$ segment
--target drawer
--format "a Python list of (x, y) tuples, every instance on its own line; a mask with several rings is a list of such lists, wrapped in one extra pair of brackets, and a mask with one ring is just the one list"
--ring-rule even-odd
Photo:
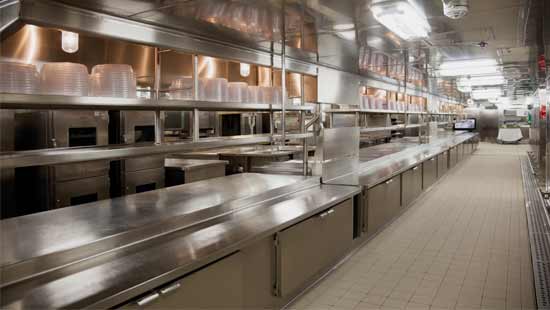
[(403, 207), (408, 207), (412, 202), (422, 191), (422, 165), (418, 165), (402, 173), (402, 198), (401, 202)]
[(242, 308), (244, 304), (243, 258), (241, 253), (237, 252), (193, 273), (159, 288), (148, 294), (130, 302), (121, 308), (125, 309), (186, 309)]
[(441, 177), (447, 172), (448, 168), (448, 152), (443, 152), (437, 156), (437, 177), (439, 178)]
[(423, 189), (426, 189), (433, 185), (437, 179), (437, 170), (438, 166), (437, 157), (433, 157), (423, 162), (422, 166), (423, 174)]
[(400, 212), (401, 208), (400, 198), (401, 192), (400, 175), (386, 181), (367, 190), (366, 208), (366, 212), (364, 212), (367, 236), (371, 235), (378, 231), (383, 226), (390, 221)]
[(353, 205), (351, 199), (280, 232), (278, 238), (276, 282), (276, 290), (279, 296), (285, 297), (292, 296), (302, 289), (348, 252), (351, 247), (353, 238)]

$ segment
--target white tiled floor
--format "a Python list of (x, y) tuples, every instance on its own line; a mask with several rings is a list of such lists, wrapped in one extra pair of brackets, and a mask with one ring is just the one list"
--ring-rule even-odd
[(524, 146), (481, 144), (479, 150), (473, 155), (464, 160), (418, 200), (399, 218), (358, 251), (355, 255), (294, 303), (290, 309), (535, 309), (535, 300), (519, 158), (525, 151)]

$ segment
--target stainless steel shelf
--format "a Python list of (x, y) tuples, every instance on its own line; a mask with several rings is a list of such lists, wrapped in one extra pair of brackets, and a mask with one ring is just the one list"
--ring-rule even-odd
[(360, 131), (362, 133), (374, 132), (392, 130), (402, 130), (414, 128), (425, 127), (428, 125), (426, 124), (412, 124), (408, 125), (397, 125), (393, 126), (379, 127), (361, 128)]
[(399, 114), (420, 115), (459, 115), (455, 113), (434, 113), (422, 112), (412, 111), (408, 112), (393, 110), (381, 110), (361, 109), (329, 109), (323, 111), (327, 113), (342, 114), (353, 114), (357, 113), (370, 114)]
[(254, 135), (201, 139), (197, 142), (182, 142), (155, 144), (114, 145), (106, 146), (87, 147), (69, 148), (57, 148), (26, 151), (10, 152), (0, 153), (0, 166), (3, 168), (10, 168), (34, 166), (62, 164), (98, 160), (108, 160), (143, 156), (159, 154), (165, 154), (230, 146), (235, 146), (262, 143), (267, 143), (272, 141), (271, 135)]
[[(62, 109), (85, 110), (132, 110), (161, 111), (188, 111), (196, 109), (203, 111), (282, 111), (282, 104), (277, 104), (222, 102), (196, 101), (184, 100), (154, 99), (119, 98), (99, 97), (85, 97), (50, 95), (37, 95), (0, 93), (0, 109)], [(286, 105), (285, 111), (299, 111), (314, 112), (316, 107), (312, 104), (302, 106), (298, 105)]]

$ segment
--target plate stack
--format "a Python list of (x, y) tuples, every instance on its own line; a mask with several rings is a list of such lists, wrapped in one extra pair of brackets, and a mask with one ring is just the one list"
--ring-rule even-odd
[(56, 62), (54, 63), (47, 63), (43, 65), (41, 72), (41, 90), (42, 94), (76, 96), (88, 96), (89, 84), (88, 71), (86, 66), (78, 63), (60, 62)]
[(188, 76), (182, 76), (177, 78), (172, 81), (169, 87), (169, 94), (171, 99), (190, 100), (194, 100), (194, 82), (192, 77)]
[(35, 65), (29, 64), (10, 62), (0, 62), (0, 92), (5, 93), (17, 93), (34, 94), (38, 92), (40, 83), (38, 73)]
[(90, 75), (91, 92), (91, 96), (106, 97), (136, 98), (136, 78), (132, 68), (130, 65), (120, 64), (101, 64), (93, 67), (91, 77)]

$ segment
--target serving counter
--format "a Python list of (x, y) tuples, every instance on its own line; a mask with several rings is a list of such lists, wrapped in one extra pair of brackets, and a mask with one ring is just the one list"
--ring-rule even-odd
[(404, 211), (422, 192), (430, 186), (458, 161), (474, 151), (478, 135), (461, 131), (433, 136), (429, 144), (416, 144), (404, 138), (397, 143), (377, 146), (360, 153), (361, 161), (353, 179), (360, 182), (347, 183), (349, 176), (333, 179), (327, 185), (318, 177), (247, 173), (231, 175), (118, 198), (14, 218), (1, 221), (2, 248), (0, 301), (2, 307), (13, 309), (32, 308), (178, 308), (186, 307), (281, 308), (340, 261), (354, 248), (365, 242)]

